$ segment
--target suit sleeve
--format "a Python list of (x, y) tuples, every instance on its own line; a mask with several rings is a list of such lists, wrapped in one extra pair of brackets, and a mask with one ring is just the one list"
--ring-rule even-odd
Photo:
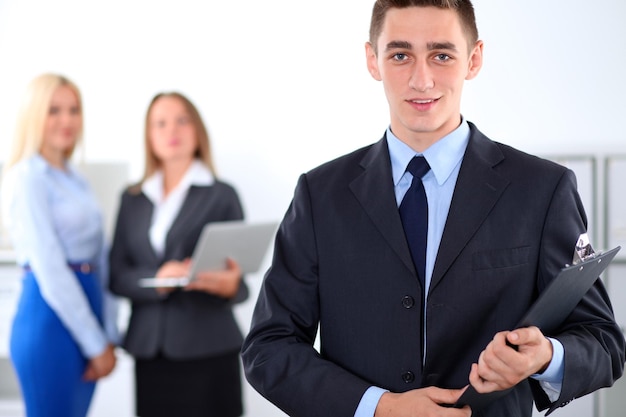
[[(237, 192), (236, 192), (234, 188), (229, 188), (231, 196), (229, 199), (231, 202), (229, 209), (227, 212), (227, 216), (226, 220), (243, 220), (245, 217), (243, 208)], [(247, 300), (249, 296), (249, 289), (246, 283), (244, 274), (241, 280), (237, 293), (230, 299), (227, 301), (232, 305), (241, 303)]]
[(353, 415), (363, 394), (370, 384), (324, 358), (313, 346), (317, 332), (320, 314), (318, 291), (319, 270), (318, 265), (315, 232), (315, 220), (311, 211), (311, 200), (305, 175), (299, 179), (294, 198), (277, 232), (272, 265), (264, 279), (252, 319), (251, 328), (242, 348), (242, 358), (247, 379), (259, 392), (289, 415), (308, 417), (318, 417), (322, 415), (348, 416)]
[(112, 293), (128, 298), (136, 302), (149, 302), (161, 300), (165, 297), (151, 288), (143, 288), (138, 285), (139, 279), (156, 275), (156, 268), (149, 266), (136, 264), (130, 258), (129, 254), (133, 252), (129, 250), (128, 234), (128, 230), (134, 230), (133, 221), (136, 215), (130, 203), (130, 195), (126, 191), (122, 196), (120, 206), (117, 217), (113, 241), (109, 256), (110, 264), (110, 288)]
[[(603, 387), (609, 387), (622, 375), (624, 366), (626, 345), (622, 331), (616, 323), (608, 295), (602, 282), (599, 278), (594, 285), (556, 333), (547, 335), (558, 339), (564, 347), (564, 379), (559, 399), (551, 404), (537, 382), (530, 380), (538, 410), (544, 410), (549, 408), (551, 412), (577, 398)], [(564, 174), (555, 191), (545, 223), (545, 231), (542, 238), (542, 258), (540, 263), (539, 282), (540, 287), (547, 285), (549, 278), (555, 276), (562, 264), (562, 259), (572, 259), (574, 245), (580, 233), (586, 230), (586, 219), (582, 205), (576, 189), (576, 181), (573, 172), (568, 170)]]

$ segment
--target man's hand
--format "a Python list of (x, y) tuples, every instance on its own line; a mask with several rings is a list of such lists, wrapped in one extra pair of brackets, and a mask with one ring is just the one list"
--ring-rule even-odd
[(456, 403), (464, 389), (454, 390), (443, 389), (434, 387), (429, 387), (410, 391), (403, 393), (394, 393), (388, 392), (382, 395), (377, 406), (374, 417), (427, 417), (431, 416), (444, 417), (471, 417), (471, 409), (467, 406), (460, 408), (445, 407)]
[[(477, 392), (484, 393), (504, 390), (510, 388), (531, 375), (545, 371), (551, 361), (553, 352), (551, 343), (537, 327), (528, 327), (515, 330), (511, 332), (507, 331), (497, 333), (479, 357), (478, 364), (473, 364), (470, 373), (469, 380), (471, 385), (475, 388)], [(507, 345), (507, 340), (513, 347)]]

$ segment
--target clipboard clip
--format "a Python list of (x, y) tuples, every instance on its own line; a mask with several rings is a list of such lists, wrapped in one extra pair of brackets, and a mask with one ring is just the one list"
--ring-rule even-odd
[(573, 259), (572, 265), (576, 265), (580, 263), (594, 258), (602, 252), (596, 253), (592, 247), (587, 233), (582, 233), (579, 237), (576, 243)]

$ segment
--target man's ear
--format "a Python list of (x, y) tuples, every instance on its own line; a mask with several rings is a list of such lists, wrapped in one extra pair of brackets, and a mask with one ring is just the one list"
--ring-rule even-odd
[(482, 67), (483, 59), (483, 41), (478, 40), (470, 54), (468, 65), (468, 72), (465, 78), (466, 80), (470, 80), (476, 77)]
[(377, 55), (371, 43), (367, 41), (365, 45), (367, 67), (369, 72), (374, 79), (380, 82), (382, 78), (379, 71), (377, 59)]

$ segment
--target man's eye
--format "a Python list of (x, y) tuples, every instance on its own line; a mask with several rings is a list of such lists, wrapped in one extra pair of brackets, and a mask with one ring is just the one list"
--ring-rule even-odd
[(450, 60), (450, 56), (442, 53), (435, 56), (435, 58), (436, 60), (444, 62)]
[(403, 61), (407, 59), (407, 55), (402, 53), (397, 53), (393, 55), (393, 59), (397, 61)]

